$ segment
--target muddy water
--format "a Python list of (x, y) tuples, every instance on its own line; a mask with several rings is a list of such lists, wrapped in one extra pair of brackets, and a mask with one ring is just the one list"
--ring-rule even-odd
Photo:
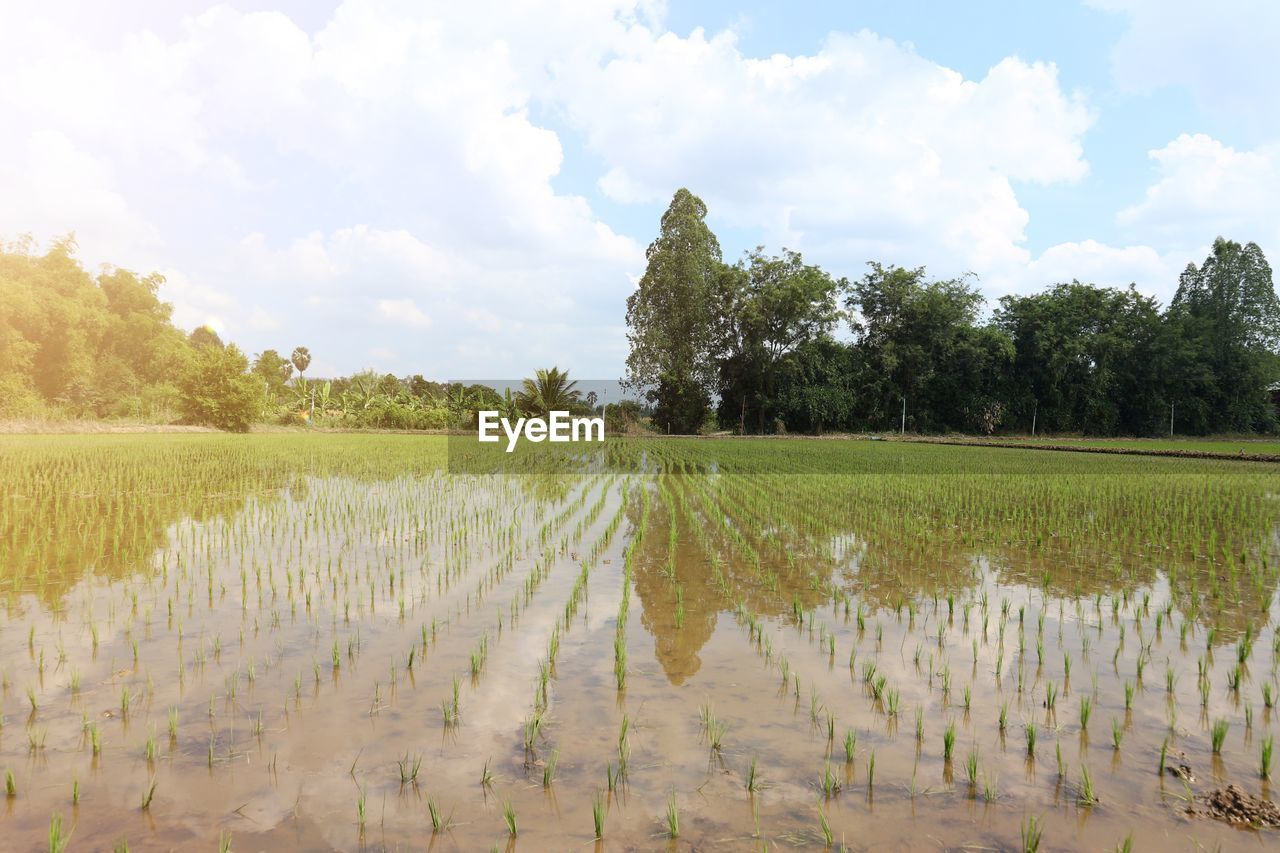
[[(1046, 849), (1112, 847), (1132, 835), (1136, 849), (1271, 846), (1278, 836), (1186, 815), (1196, 796), (1231, 782), (1271, 797), (1258, 769), (1262, 744), (1278, 727), (1262, 686), (1275, 683), (1275, 517), (1253, 468), (1214, 468), (1228, 512), (1193, 509), (1203, 484), (1134, 490), (1131, 505), (1109, 517), (1092, 481), (1024, 498), (1079, 504), (1039, 508), (1046, 530), (1001, 504), (979, 520), (966, 487), (743, 475), (602, 473), (576, 477), (468, 477), (437, 472), (372, 478), (300, 472), (284, 481), (227, 483), (211, 513), (181, 503), (139, 525), (83, 501), (60, 508), (56, 529), (90, 531), (110, 552), (69, 551), (38, 529), (7, 526), (6, 609), (0, 619), (3, 702), (0, 760), (17, 785), (0, 814), (0, 833), (11, 850), (44, 847), (51, 814), (61, 813), (75, 849), (211, 848), (229, 833), (232, 849), (308, 848), (565, 849), (593, 844), (592, 799), (605, 805), (603, 849), (825, 847), (824, 818), (834, 842), (854, 848), (1017, 847), (1028, 815), (1039, 819)], [(1160, 513), (1195, 513), (1196, 537), (1162, 541)], [(1169, 765), (1188, 763), (1194, 782), (1157, 772), (1166, 739)], [(1251, 640), (1237, 690), (1230, 685), (1243, 637)], [(1210, 726), (1228, 724), (1220, 754), (1211, 748)], [(615, 647), (625, 650), (625, 687), (617, 688)], [(1097, 801), (1082, 803), (1082, 773), (1087, 769)], [(428, 802), (434, 802), (447, 826), (433, 834)], [(666, 815), (674, 802), (680, 835), (671, 840)], [(1066, 526), (1090, 512), (1097, 516), (1067, 537)], [(1152, 495), (1176, 495), (1158, 508), (1140, 505)], [(954, 727), (953, 756), (943, 758), (946, 729)], [(1087, 729), (1081, 725), (1081, 699), (1092, 703)], [(515, 813), (515, 838), (504, 821), (505, 805)], [(1244, 556), (1235, 569), (1217, 552)], [(746, 790), (753, 760), (759, 785)]]

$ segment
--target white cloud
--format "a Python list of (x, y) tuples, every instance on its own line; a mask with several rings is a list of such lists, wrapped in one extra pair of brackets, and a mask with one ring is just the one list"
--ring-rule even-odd
[(1211, 115), (1226, 117), (1270, 134), (1280, 131), (1280, 115), (1271, 106), (1280, 83), (1280, 66), (1275, 61), (1275, 46), (1280, 39), (1280, 5), (1271, 0), (1220, 0), (1211, 4), (1197, 0), (1086, 0), (1090, 5), (1128, 17), (1128, 26), (1112, 51), (1112, 68), (1118, 84), (1131, 91), (1149, 92), (1164, 86), (1179, 86), (1189, 91), (1201, 108)]
[(1214, 237), (1258, 243), (1270, 257), (1280, 256), (1280, 211), (1275, 204), (1280, 195), (1280, 146), (1267, 145), (1240, 151), (1204, 134), (1182, 134), (1161, 148), (1147, 152), (1157, 173), (1140, 200), (1121, 209), (1114, 219), (1131, 244), (1119, 248), (1090, 239), (1051, 246), (1037, 258), (998, 283), (1002, 290), (1025, 289), (1073, 279), (1121, 287), (1131, 282), (1166, 305), (1172, 299), (1180, 272), (1190, 263), (1200, 263), (1209, 255)]
[[(247, 12), (187, 0), (188, 18), (159, 7), (151, 27), (110, 23), (55, 3), (50, 18), (0, 9), (0, 196), (0, 233), (34, 232), (42, 240), (75, 229), (88, 260), (173, 271), (165, 291), (184, 326), (215, 318), (249, 351), (308, 343), (321, 371), (357, 369), (374, 341), (405, 366), (429, 375), (515, 375), (557, 360), (581, 375), (617, 373), (626, 350), (621, 308), (644, 265), (642, 247), (657, 222), (635, 238), (611, 228), (587, 200), (563, 187), (594, 178), (602, 195), (619, 204), (662, 206), (680, 185), (703, 195), (720, 225), (802, 251), (837, 274), (857, 275), (866, 259), (930, 266), (940, 276), (974, 270), (995, 294), (1074, 277), (1153, 289), (1220, 227), (1246, 240), (1245, 222), (1275, 228), (1275, 156), (1272, 150), (1234, 151), (1204, 137), (1182, 137), (1156, 154), (1159, 177), (1145, 198), (1119, 215), (1124, 247), (1082, 239), (1028, 252), (1019, 186), (1077, 182), (1089, 174), (1083, 144), (1094, 114), (1082, 96), (1062, 89), (1055, 65), (1010, 57), (974, 80), (873, 33), (832, 34), (809, 55), (746, 56), (732, 33), (666, 32), (660, 3), (531, 0), (487, 17), (464, 5), (391, 0), (348, 0), (315, 27), (274, 12)], [(1131, 33), (1147, 27), (1156, 5), (1107, 1), (1132, 11)], [(565, 176), (566, 157), (584, 146), (592, 157)]]
[[(612, 33), (649, 14), (632, 3), (529, 4), (501, 16), (478, 17), (469, 8), (392, 0), (348, 0), (312, 34), (280, 12), (242, 12), (220, 5), (179, 20), (169, 6), (152, 10), (147, 29), (122, 29), (55, 3), (46, 14), (0, 10), (0, 110), (7, 118), (0, 139), (0, 233), (33, 232), (41, 241), (75, 228), (88, 262), (110, 261), (136, 267), (182, 267), (189, 275), (166, 289), (181, 319), (200, 322), (218, 290), (230, 337), (248, 336), (252, 348), (274, 344), (269, 315), (293, 335), (326, 334), (346, 362), (362, 357), (337, 333), (368, 291), (420, 306), (411, 322), (454, 317), (457, 335), (467, 328), (459, 306), (485, 309), (503, 321), (551, 322), (568, 315), (600, 323), (602, 304), (620, 305), (642, 256), (639, 245), (600, 222), (584, 199), (552, 187), (564, 159), (559, 137), (530, 116), (553, 59), (601, 49)], [(419, 340), (411, 348), (426, 371), (440, 354)]]
[(1028, 264), (1024, 277), (1007, 290), (1039, 290), (1048, 285), (1076, 280), (1102, 286), (1123, 288), (1133, 283), (1142, 292), (1167, 304), (1172, 297), (1178, 275), (1188, 259), (1178, 254), (1162, 254), (1146, 244), (1115, 247), (1092, 240), (1054, 244)]
[(33, 129), (24, 135), (18, 127), (8, 140), (13, 147), (6, 156), (0, 156), (0, 194), (5, 200), (0, 206), (0, 237), (29, 233), (43, 241), (75, 232), (82, 256), (92, 265), (113, 260), (117, 265), (158, 264), (162, 242), (159, 228), (129, 204), (109, 162), (81, 148), (59, 130)]
[(664, 201), (676, 186), (687, 185), (705, 198), (716, 217), (737, 226), (766, 228), (770, 241), (816, 252), (823, 261), (859, 266), (869, 257), (924, 260), (983, 271), (1028, 260), (1021, 246), (1027, 215), (1016, 199), (1013, 182), (1073, 182), (1087, 173), (1081, 138), (1093, 118), (1080, 97), (1061, 91), (1054, 66), (1006, 58), (977, 82), (920, 57), (913, 50), (870, 33), (832, 34), (814, 56), (743, 56), (732, 32), (708, 36), (696, 30), (688, 38), (633, 32), (597, 71), (556, 80), (556, 91), (593, 150), (608, 164), (599, 186), (619, 202)]
[(431, 318), (426, 314), (410, 299), (380, 299), (376, 304), (378, 317), (394, 324), (420, 329), (426, 328), (431, 325)]
[(1158, 179), (1150, 185), (1141, 201), (1118, 212), (1117, 223), (1147, 239), (1178, 245), (1203, 244), (1217, 235), (1280, 249), (1280, 209), (1276, 208), (1280, 193), (1280, 146), (1266, 146), (1250, 151), (1239, 151), (1208, 136), (1183, 134), (1162, 148), (1148, 152), (1158, 171)]

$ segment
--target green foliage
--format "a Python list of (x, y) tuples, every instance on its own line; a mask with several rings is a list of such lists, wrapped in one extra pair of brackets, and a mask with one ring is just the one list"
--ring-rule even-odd
[(258, 379), (247, 373), (248, 361), (236, 346), (230, 345), (223, 348), (212, 346), (202, 346), (197, 349), (189, 367), (181, 382), (182, 398), (181, 407), (184, 418), (191, 423), (203, 424), (234, 432), (245, 432), (258, 415), (262, 404), (262, 388)]
[(1275, 430), (1276, 410), (1264, 388), (1280, 378), (1280, 303), (1274, 289), (1271, 270), (1260, 248), (1254, 242), (1244, 245), (1218, 237), (1209, 256), (1199, 268), (1190, 263), (1180, 278), (1178, 289), (1168, 313), (1175, 346), (1169, 357), (1168, 398), (1182, 409), (1182, 431), (1199, 433)]
[(847, 306), (854, 316), (855, 352), (858, 362), (854, 369), (859, 420), (874, 430), (901, 427), (904, 397), (906, 401), (906, 429), (925, 432), (951, 430), (990, 433), (1004, 424), (1004, 380), (1013, 351), (1012, 341), (997, 328), (975, 325), (983, 302), (978, 290), (963, 279), (926, 282), (924, 268), (885, 267), (873, 262), (868, 273), (851, 287)]
[(569, 411), (583, 408), (581, 401), (581, 392), (576, 389), (576, 382), (570, 380), (567, 372), (554, 367), (549, 369), (538, 369), (534, 377), (523, 380), (523, 386), (516, 398), (516, 405), (524, 414), (544, 417), (553, 411)]
[(172, 384), (190, 351), (184, 337), (170, 322), (171, 306), (158, 300), (158, 290), (164, 279), (158, 275), (142, 277), (121, 269), (109, 269), (95, 277), (89, 274), (75, 257), (75, 242), (69, 237), (55, 243), (43, 256), (35, 254), (30, 241), (0, 246), (0, 416), (23, 417), (63, 414), (75, 417), (129, 416), (164, 419), (174, 401)]
[(818, 267), (805, 264), (800, 253), (784, 249), (781, 257), (766, 256), (760, 246), (733, 267), (724, 268), (716, 278), (716, 356), (719, 364), (720, 422), (745, 432), (749, 413), (754, 431), (767, 432), (766, 425), (776, 414), (776, 388), (779, 366), (801, 345), (818, 340), (832, 330), (838, 317), (837, 294), (848, 283), (838, 282)]
[[(659, 432), (697, 431), (714, 374), (719, 428), (755, 433), (853, 431), (1085, 433), (1095, 435), (1233, 432), (1276, 432), (1280, 391), (1280, 308), (1267, 262), (1258, 246), (1218, 239), (1202, 267), (1189, 266), (1167, 311), (1132, 286), (1122, 289), (1071, 281), (1034, 294), (1005, 296), (989, 321), (980, 320), (985, 305), (979, 290), (965, 278), (930, 282), (924, 270), (875, 263), (858, 282), (837, 279), (788, 250), (771, 257), (760, 247), (731, 267), (720, 262), (718, 243), (705, 225), (706, 205), (682, 189), (665, 215), (640, 288), (628, 301), (629, 340), (628, 380), (647, 391)], [(842, 299), (854, 334), (850, 344), (832, 338)]]
[(254, 358), (252, 365), (252, 369), (255, 374), (262, 379), (267, 393), (271, 399), (278, 399), (284, 395), (287, 381), (291, 378), (295, 368), (292, 362), (284, 358), (274, 349), (267, 349)]
[(304, 373), (311, 363), (311, 355), (309, 350), (306, 346), (295, 347), (291, 354), (290, 361), (300, 375)]
[(1168, 341), (1156, 302), (1133, 289), (1119, 290), (1074, 282), (1054, 286), (1041, 293), (1025, 296), (1007, 296), (1001, 299), (994, 321), (1015, 343), (1010, 395), (1015, 423), (1020, 430), (1043, 432), (1076, 432), (1098, 434), (1148, 434), (1158, 430), (1167, 414), (1161, 383), (1161, 368)]
[(657, 405), (653, 420), (663, 432), (689, 433), (698, 431), (704, 422), (715, 377), (715, 364), (711, 356), (715, 346), (716, 320), (713, 297), (722, 266), (720, 244), (705, 222), (707, 210), (703, 201), (684, 188), (677, 191), (662, 219), (659, 237), (646, 249), (647, 266), (636, 291), (628, 298), (626, 317), (631, 348), (627, 360), (627, 381), (632, 387), (644, 390)]

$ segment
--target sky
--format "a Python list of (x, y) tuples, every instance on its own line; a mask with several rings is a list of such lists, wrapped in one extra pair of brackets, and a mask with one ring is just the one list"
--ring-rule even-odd
[(1267, 0), (1086, 0), (1082, 2), (692, 2), (645, 0), (519, 0), (481, 4), (414, 0), (250, 0), (32, 4), (0, 0), (0, 241), (31, 236), (39, 247), (73, 232), (84, 264), (161, 273), (179, 326), (210, 325), (250, 354), (308, 345), (317, 377), (368, 369), (443, 379), (524, 375), (555, 364), (584, 379), (619, 377), (626, 355), (625, 302), (645, 268), (645, 251), (675, 190), (684, 186), (703, 198), (728, 261), (755, 247), (796, 250), (838, 277), (860, 278), (868, 261), (926, 268), (936, 278), (972, 274), (989, 301), (1071, 280), (1137, 288), (1167, 304), (1187, 263), (1202, 261), (1216, 236), (1255, 243), (1280, 258), (1280, 63), (1280, 4)]

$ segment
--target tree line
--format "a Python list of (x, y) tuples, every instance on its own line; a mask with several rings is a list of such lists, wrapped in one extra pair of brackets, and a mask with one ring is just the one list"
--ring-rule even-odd
[(726, 264), (702, 199), (681, 188), (662, 217), (658, 236), (648, 248), (646, 271), (627, 302), (628, 352), (626, 382), (652, 403), (654, 424), (664, 432), (689, 433), (715, 429), (749, 433), (898, 430), (937, 433), (1049, 432), (1112, 435), (1275, 433), (1280, 426), (1280, 309), (1269, 266), (1259, 246), (1218, 238), (1204, 263), (1187, 267), (1167, 308), (1136, 290), (1070, 281), (1051, 285), (1037, 294), (1004, 296), (990, 312), (973, 278), (931, 279), (924, 269), (871, 262), (861, 279), (837, 278), (788, 249), (772, 256), (760, 248)]
[(358, 428), (443, 430), (473, 427), (478, 409), (493, 409), (510, 418), (559, 410), (604, 414), (611, 430), (624, 431), (640, 420), (640, 407), (632, 401), (598, 406), (594, 392), (581, 393), (566, 372), (554, 368), (539, 370), (517, 388), (500, 391), (485, 385), (435, 382), (418, 375), (402, 377), (370, 371), (324, 380), (307, 376), (313, 356), (306, 345), (282, 352), (270, 348), (250, 357), (205, 325), (187, 334), (172, 323), (172, 306), (160, 300), (161, 275), (142, 276), (116, 267), (89, 274), (75, 256), (75, 241), (66, 237), (39, 255), (28, 240), (0, 246), (0, 417), (124, 419), (162, 423), (181, 422), (244, 432), (252, 423), (301, 424)]

